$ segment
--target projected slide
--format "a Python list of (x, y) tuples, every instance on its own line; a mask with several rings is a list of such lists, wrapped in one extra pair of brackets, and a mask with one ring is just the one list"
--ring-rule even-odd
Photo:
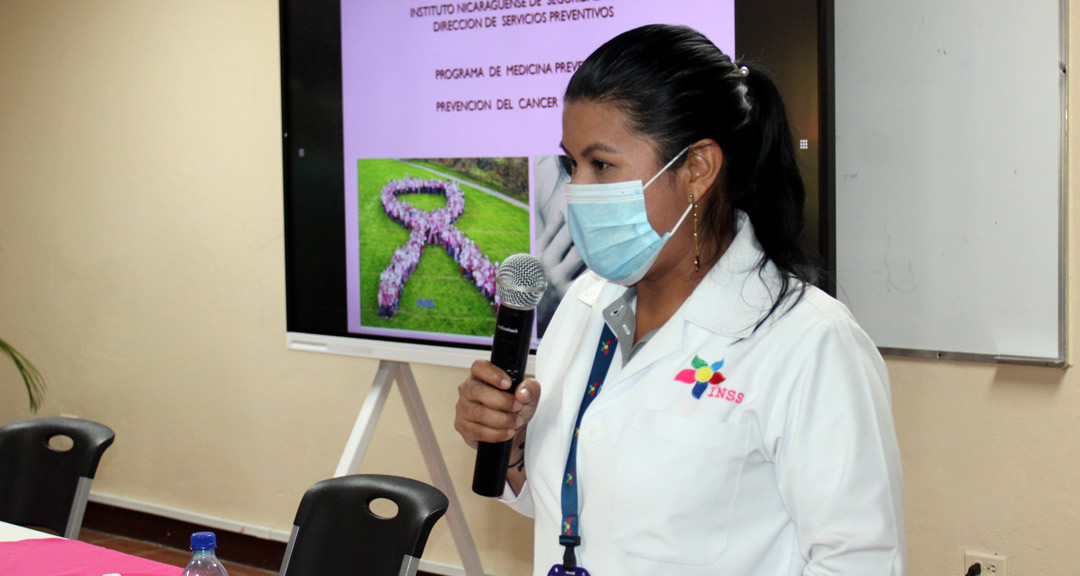
[(342, 87), (348, 313), (349, 333), (475, 344), (490, 343), (498, 301), (494, 284), (495, 266), (512, 253), (531, 252), (544, 262), (552, 283), (538, 311), (537, 337), (541, 337), (560, 298), (584, 267), (566, 231), (564, 188), (568, 178), (558, 162), (564, 89), (588, 53), (618, 33), (648, 23), (688, 24), (703, 32), (729, 54), (734, 50), (734, 0), (483, 0), (432, 4), (346, 0), (341, 3)]
[(511, 254), (530, 251), (528, 200), (528, 158), (478, 158), (468, 159), (358, 160), (359, 195), (361, 296), (361, 318), (364, 326), (481, 336), (493, 333), (497, 296), (495, 285), (495, 264)]

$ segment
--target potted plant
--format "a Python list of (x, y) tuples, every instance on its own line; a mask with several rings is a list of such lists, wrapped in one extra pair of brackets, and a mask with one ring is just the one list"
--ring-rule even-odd
[(29, 404), (31, 411), (36, 413), (43, 401), (45, 389), (45, 382), (43, 377), (36, 367), (23, 355), (12, 346), (0, 338), (0, 351), (9, 356), (18, 369), (26, 387), (29, 399)]

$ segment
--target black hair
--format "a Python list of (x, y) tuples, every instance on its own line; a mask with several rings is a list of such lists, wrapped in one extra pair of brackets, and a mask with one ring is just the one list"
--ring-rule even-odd
[[(819, 271), (801, 245), (805, 190), (795, 157), (794, 144), (783, 103), (772, 77), (758, 65), (734, 62), (702, 34), (686, 26), (648, 25), (620, 34), (593, 52), (570, 79), (564, 101), (590, 101), (614, 105), (626, 114), (630, 128), (653, 141), (660, 163), (665, 163), (686, 147), (706, 137), (717, 142), (723, 152), (723, 165), (716, 186), (703, 206), (702, 229), (706, 237), (718, 243), (734, 230), (736, 209), (746, 212), (765, 255), (759, 265), (760, 274), (770, 259), (782, 273), (780, 290), (758, 327), (793, 293), (797, 302)], [(673, 167), (685, 162), (685, 155)]]

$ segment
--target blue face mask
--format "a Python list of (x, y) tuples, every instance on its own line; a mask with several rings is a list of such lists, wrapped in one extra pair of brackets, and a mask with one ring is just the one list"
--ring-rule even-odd
[(643, 191), (651, 184), (688, 150), (689, 146), (681, 151), (647, 183), (643, 184), (640, 180), (605, 184), (568, 185), (566, 195), (568, 206), (568, 221), (571, 238), (587, 266), (598, 275), (610, 281), (627, 286), (635, 284), (648, 272), (665, 244), (679, 227), (691, 209), (689, 205), (672, 230), (660, 236), (649, 223)]

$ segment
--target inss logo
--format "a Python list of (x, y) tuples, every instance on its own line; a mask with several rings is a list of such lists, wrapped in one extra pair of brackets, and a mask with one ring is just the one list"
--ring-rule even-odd
[(419, 308), (434, 309), (434, 299), (421, 299), (417, 298), (417, 307)]

